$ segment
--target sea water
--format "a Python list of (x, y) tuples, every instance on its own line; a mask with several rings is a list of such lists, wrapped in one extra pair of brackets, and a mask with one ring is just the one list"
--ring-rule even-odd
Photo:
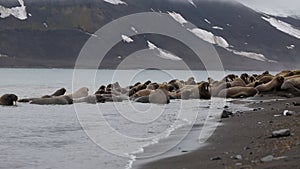
[[(24, 169), (39, 168), (43, 169), (47, 168), (74, 169), (79, 168), (92, 169), (96, 168), (117, 169), (131, 168), (132, 164), (137, 158), (152, 158), (168, 151), (175, 147), (186, 137), (193, 126), (203, 126), (196, 139), (203, 142), (211, 135), (217, 121), (212, 119), (220, 114), (224, 105), (224, 100), (215, 98), (211, 100), (190, 100), (186, 101), (176, 100), (167, 105), (143, 104), (125, 101), (119, 103), (87, 104), (44, 106), (21, 103), (13, 107), (0, 106), (0, 168), (20, 168)], [(175, 78), (185, 80), (193, 75), (197, 81), (206, 80), (209, 74), (204, 71), (189, 71), (131, 70), (84, 70), (58, 69), (0, 69), (0, 94), (15, 93), (19, 98), (38, 97), (49, 94), (62, 87), (66, 88), (68, 94), (81, 87), (88, 87), (91, 95), (101, 84), (105, 85), (117, 81), (124, 87), (139, 81), (143, 82), (149, 80), (157, 82), (167, 82)], [(160, 140), (165, 140), (171, 137), (175, 137), (171, 141), (155, 150), (144, 152), (144, 147), (159, 145)], [(225, 72), (225, 74), (232, 73), (242, 74), (240, 72)]]

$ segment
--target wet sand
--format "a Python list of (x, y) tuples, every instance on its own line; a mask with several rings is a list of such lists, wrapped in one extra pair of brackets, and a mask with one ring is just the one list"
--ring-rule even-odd
[[(161, 159), (138, 166), (137, 168), (146, 169), (218, 169), (222, 168), (229, 169), (237, 168), (240, 169), (253, 169), (251, 168), (265, 169), (269, 168), (276, 169), (280, 169), (284, 168), (291, 169), (300, 169), (300, 106), (295, 106), (291, 103), (295, 102), (300, 103), (300, 98), (285, 98), (269, 96), (259, 96), (253, 99), (255, 100), (250, 105), (252, 111), (244, 112), (240, 112), (229, 118), (222, 120), (223, 125), (219, 126), (213, 136), (206, 142), (209, 144), (198, 150), (186, 153), (178, 156), (165, 158)], [(292, 136), (277, 138), (271, 138), (272, 132), (281, 129), (290, 129)], [(286, 116), (282, 115), (284, 110), (294, 111), (296, 113), (291, 116)], [(273, 158), (263, 158), (272, 154)], [(238, 104), (240, 102), (234, 102)]]

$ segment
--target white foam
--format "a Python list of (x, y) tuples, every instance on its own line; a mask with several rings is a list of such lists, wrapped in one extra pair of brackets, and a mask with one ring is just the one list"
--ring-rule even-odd
[(186, 19), (180, 14), (173, 11), (174, 12), (168, 12), (169, 15), (176, 21), (182, 25), (188, 23)]
[(125, 35), (121, 35), (122, 38), (124, 42), (131, 43), (135, 41), (131, 38)]
[(280, 31), (290, 35), (291, 36), (295, 37), (296, 38), (300, 39), (300, 30), (297, 28), (296, 28), (290, 24), (282, 21), (278, 19), (271, 17), (266, 17), (262, 16), (262, 19), (268, 22), (274, 27)]
[(159, 52), (158, 56), (164, 59), (170, 59), (168, 60), (178, 61), (182, 60), (181, 58), (169, 52), (159, 48), (155, 45), (149, 41), (147, 41), (148, 44), (148, 48), (151, 50), (157, 50)]
[(18, 0), (18, 1), (21, 6), (14, 7), (10, 8), (6, 8), (6, 7), (0, 5), (0, 18), (6, 18), (10, 16), (11, 15), (17, 18), (18, 19), (23, 20), (27, 19), (27, 14), (26, 7), (23, 0)]
[(219, 30), (224, 30), (224, 28), (218, 26), (214, 26), (211, 28)]
[(148, 147), (155, 144), (158, 144), (160, 140), (167, 138), (171, 135), (172, 132), (180, 128), (185, 126), (186, 125), (190, 125), (193, 123), (185, 119), (181, 120), (177, 119), (177, 123), (178, 121), (183, 122), (176, 125), (172, 125), (163, 133), (153, 139), (144, 145), (140, 147), (137, 151), (134, 151), (129, 154), (124, 154), (130, 158), (130, 159), (127, 164), (125, 168), (126, 169), (131, 169), (133, 165), (133, 164), (136, 160), (136, 154), (144, 153), (144, 148)]
[(215, 44), (221, 47), (226, 48), (230, 46), (228, 42), (222, 37), (218, 36), (216, 36), (212, 33), (202, 29), (198, 28), (193, 28), (195, 29), (186, 29), (191, 32), (201, 39), (209, 43), (214, 44)]
[(127, 4), (127, 3), (120, 0), (105, 0), (103, 1), (114, 5)]

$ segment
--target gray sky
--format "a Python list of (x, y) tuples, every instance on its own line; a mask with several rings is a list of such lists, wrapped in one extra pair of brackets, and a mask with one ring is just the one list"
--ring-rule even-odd
[(247, 6), (260, 11), (270, 14), (275, 14), (283, 16), (295, 15), (300, 16), (300, 1), (298, 0), (237, 0), (237, 1), (242, 3)]

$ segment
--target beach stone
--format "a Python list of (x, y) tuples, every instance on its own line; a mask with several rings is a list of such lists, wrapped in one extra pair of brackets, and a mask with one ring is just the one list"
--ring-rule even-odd
[(213, 161), (217, 161), (223, 159), (221, 157), (217, 156), (218, 157), (214, 157), (209, 160)]
[(269, 155), (267, 156), (266, 156), (262, 158), (261, 157), (261, 162), (269, 162), (273, 161), (274, 157), (273, 155)]
[(233, 115), (232, 111), (228, 110), (223, 110), (221, 117), (223, 119), (224, 118), (228, 118)]
[(296, 106), (300, 106), (300, 103), (294, 102), (293, 101), (293, 105)]
[(241, 155), (237, 155), (235, 156), (231, 156), (231, 159), (238, 160), (242, 160), (242, 156)]
[(274, 131), (272, 132), (272, 136), (273, 138), (286, 137), (291, 136), (291, 133), (289, 129), (282, 129), (280, 130)]
[(286, 116), (292, 116), (296, 113), (295, 112), (287, 110), (284, 110), (283, 115)]
[(242, 166), (244, 164), (240, 163), (236, 163), (235, 166)]

